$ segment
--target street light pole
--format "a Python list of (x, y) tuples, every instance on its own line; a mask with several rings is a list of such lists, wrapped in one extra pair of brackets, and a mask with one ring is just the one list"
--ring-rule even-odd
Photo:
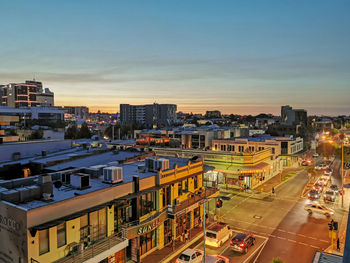
[(204, 263), (206, 262), (205, 257), (206, 251), (205, 253), (206, 245), (206, 235), (205, 231), (206, 225), (205, 207), (205, 205), (206, 199), (203, 199), (204, 203), (203, 201), (203, 234), (204, 242), (203, 257), (203, 261)]

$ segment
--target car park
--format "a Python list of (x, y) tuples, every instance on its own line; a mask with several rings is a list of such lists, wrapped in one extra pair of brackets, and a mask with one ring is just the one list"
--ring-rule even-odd
[(324, 201), (327, 202), (327, 201), (330, 202), (335, 202), (336, 197), (336, 193), (333, 190), (329, 189), (324, 193)]
[(188, 248), (180, 254), (180, 256), (176, 259), (176, 263), (198, 263), (202, 262), (203, 258), (203, 252), (199, 250), (195, 249), (190, 249)]
[(246, 254), (248, 252), (248, 248), (254, 245), (255, 243), (255, 238), (252, 234), (246, 233), (239, 233), (232, 238), (230, 242), (230, 246), (232, 250), (238, 252), (242, 254)]
[(320, 194), (318, 190), (314, 189), (311, 189), (308, 194), (308, 198), (311, 199), (311, 200), (320, 198)]
[(216, 255), (214, 256), (206, 256), (205, 258), (205, 262), (208, 263), (229, 263), (229, 259), (223, 256)]
[(206, 245), (214, 247), (220, 247), (228, 240), (232, 237), (233, 233), (228, 224), (221, 222), (213, 225), (208, 228), (206, 232)]
[(334, 210), (326, 207), (322, 205), (318, 204), (308, 204), (304, 206), (304, 208), (309, 214), (316, 213), (323, 214), (328, 217), (334, 215)]

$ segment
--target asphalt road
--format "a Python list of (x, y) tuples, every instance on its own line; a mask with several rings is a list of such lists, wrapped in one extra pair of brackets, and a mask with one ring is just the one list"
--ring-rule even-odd
[[(304, 209), (304, 205), (311, 202), (307, 199), (301, 197), (301, 193), (308, 179), (306, 171), (303, 171), (276, 189), (275, 196), (259, 194), (230, 194), (231, 200), (224, 201), (224, 205), (221, 209), (221, 221), (229, 223), (233, 229), (237, 229), (243, 232), (248, 232), (268, 238), (267, 242), (259, 256), (256, 262), (269, 263), (275, 257), (279, 257), (287, 263), (289, 262), (310, 263), (316, 250), (325, 250), (330, 244), (328, 225), (329, 219), (322, 215), (313, 214), (309, 215)], [(344, 212), (340, 207), (339, 202), (333, 205), (336, 211), (333, 219), (340, 222)]]

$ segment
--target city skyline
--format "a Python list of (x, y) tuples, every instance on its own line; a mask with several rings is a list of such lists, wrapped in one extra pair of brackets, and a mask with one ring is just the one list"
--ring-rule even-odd
[[(12, 21), (4, 24), (0, 31), (2, 38), (0, 45), (0, 54), (4, 62), (0, 67), (0, 83), (23, 82), (34, 77), (55, 92), (56, 105), (87, 105), (92, 111), (119, 112), (119, 104), (126, 103), (134, 104), (173, 103), (178, 105), (178, 111), (200, 113), (210, 110), (219, 110), (223, 113), (254, 115), (264, 112), (279, 115), (281, 105), (291, 105), (295, 108), (305, 108), (309, 114), (333, 115), (350, 114), (350, 93), (349, 84), (350, 56), (348, 49), (350, 42), (348, 10), (350, 3), (346, 1), (329, 2), (319, 0), (315, 6), (311, 2), (293, 1), (269, 1), (271, 5), (257, 1), (252, 1), (241, 4), (224, 1), (219, 4), (213, 1), (173, 2), (169, 1), (140, 3), (136, 5), (132, 1), (127, 3), (107, 1), (103, 5), (88, 1), (77, 1), (73, 3), (54, 1), (49, 3), (37, 1), (13, 1), (1, 4), (0, 13), (4, 21)], [(27, 19), (11, 19), (15, 15)]]

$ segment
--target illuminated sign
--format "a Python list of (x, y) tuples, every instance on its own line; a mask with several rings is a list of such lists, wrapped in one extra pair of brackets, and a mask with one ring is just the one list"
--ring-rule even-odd
[(145, 226), (139, 228), (137, 232), (138, 235), (142, 235), (143, 234), (151, 231), (157, 227), (159, 226), (160, 222), (159, 218), (158, 218), (154, 220), (153, 221), (153, 222)]

